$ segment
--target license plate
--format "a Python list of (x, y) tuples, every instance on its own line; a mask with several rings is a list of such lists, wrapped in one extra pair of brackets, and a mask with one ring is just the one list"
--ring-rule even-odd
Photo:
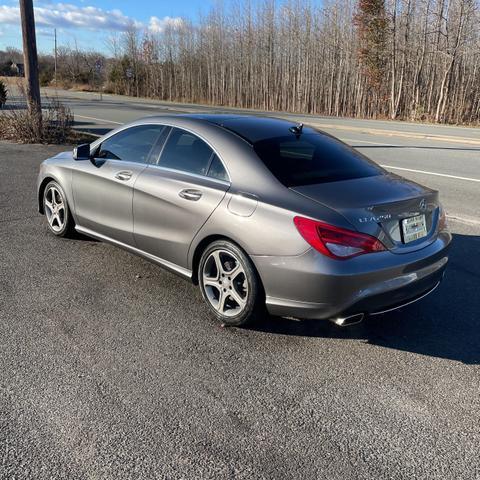
[(427, 235), (427, 229), (426, 227), (425, 214), (420, 215), (408, 218), (402, 220), (401, 224), (402, 224), (403, 239), (404, 243), (408, 243), (419, 239)]

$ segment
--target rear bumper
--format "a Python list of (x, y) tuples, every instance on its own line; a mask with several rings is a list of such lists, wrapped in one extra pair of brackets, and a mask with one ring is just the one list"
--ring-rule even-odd
[(396, 254), (389, 252), (382, 252), (361, 256), (345, 261), (332, 260), (311, 249), (302, 255), (293, 257), (252, 257), (262, 279), (266, 293), (266, 304), (270, 313), (274, 315), (304, 318), (325, 319), (362, 313), (375, 314), (394, 309), (420, 299), (438, 286), (443, 277), (448, 259), (448, 248), (452, 237), (448, 232), (442, 232), (435, 242), (421, 250), (405, 254)]
[(368, 297), (354, 304), (348, 309), (342, 313), (347, 316), (357, 313), (365, 313), (370, 315), (374, 315), (386, 313), (408, 305), (422, 299), (434, 291), (440, 284), (444, 276), (445, 266), (443, 266), (433, 274), (427, 277), (395, 290)]

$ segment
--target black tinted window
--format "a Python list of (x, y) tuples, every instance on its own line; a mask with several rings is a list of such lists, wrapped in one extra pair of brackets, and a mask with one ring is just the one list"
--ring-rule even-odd
[(147, 162), (149, 153), (158, 136), (164, 127), (157, 125), (144, 125), (126, 129), (114, 135), (103, 142), (100, 147), (96, 155), (97, 158), (101, 158), (130, 161), (132, 162), (143, 163)]
[(213, 152), (211, 148), (202, 140), (196, 136), (184, 130), (173, 128), (171, 133), (166, 143), (160, 158), (159, 165), (165, 167), (202, 175), (206, 175)]
[(254, 144), (254, 149), (257, 154), (273, 174), (286, 186), (294, 186), (330, 182), (377, 175), (383, 173), (382, 169), (355, 150), (330, 136), (319, 133), (315, 134), (290, 135), (272, 138), (260, 141)]
[(216, 179), (221, 180), (228, 181), (228, 175), (222, 163), (219, 158), (215, 155), (214, 155), (210, 165), (210, 167), (208, 171), (208, 176)]
[(150, 153), (150, 161), (153, 163), (158, 163), (159, 157), (159, 156), (171, 129), (171, 127), (165, 127), (162, 131), (157, 140)]

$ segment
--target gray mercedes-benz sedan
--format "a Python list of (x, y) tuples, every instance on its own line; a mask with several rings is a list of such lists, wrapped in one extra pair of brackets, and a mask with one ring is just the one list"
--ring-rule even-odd
[(142, 256), (196, 283), (212, 313), (226, 325), (241, 325), (259, 318), (266, 310), (275, 315), (334, 320), (339, 326), (359, 322), (365, 314), (373, 315), (398, 308), (421, 298), (436, 288), (444, 275), (451, 238), (437, 192), (388, 172), (352, 148), (330, 135), (310, 127), (275, 118), (235, 115), (182, 115), (149, 117), (118, 128), (92, 143), (52, 157), (41, 164), (38, 182), (39, 211), (46, 216), (49, 229), (54, 235), (65, 236), (75, 231), (117, 245)]

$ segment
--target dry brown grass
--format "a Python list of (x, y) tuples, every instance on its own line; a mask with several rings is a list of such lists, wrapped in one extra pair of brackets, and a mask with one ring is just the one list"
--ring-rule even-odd
[(2, 76), (0, 74), (0, 80), (4, 82), (5, 84), (10, 85), (16, 85), (18, 82), (19, 81), (23, 84), (25, 79), (22, 77)]
[(20, 143), (51, 143), (58, 144), (67, 143), (72, 137), (73, 115), (68, 107), (62, 104), (57, 100), (50, 100), (47, 108), (42, 110), (42, 116), (32, 114), (25, 108), (12, 109), (5, 111), (0, 114), (0, 139), (12, 141)]
[[(21, 90), (19, 89), (24, 88), (25, 83), (25, 79), (22, 77), (16, 77), (0, 76), (0, 80), (4, 83), (12, 94), (16, 94)], [(18, 92), (16, 93), (13, 92)]]

